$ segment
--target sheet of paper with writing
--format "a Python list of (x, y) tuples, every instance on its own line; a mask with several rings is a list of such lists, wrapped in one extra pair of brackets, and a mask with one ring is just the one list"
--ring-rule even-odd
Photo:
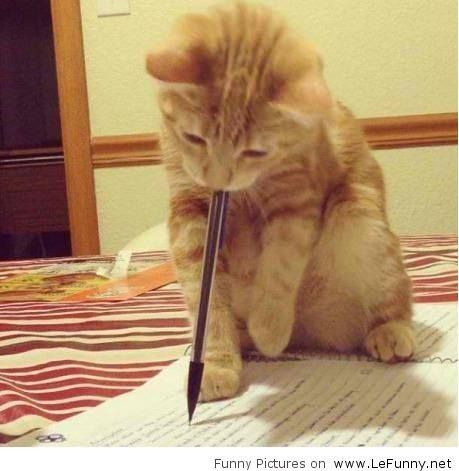
[(457, 344), (458, 335), (457, 330), (457, 303), (438, 303), (432, 304), (427, 303), (414, 305), (414, 326), (418, 345), (416, 350), (415, 359), (422, 359), (438, 357), (444, 360), (447, 359), (457, 360), (458, 345)]
[[(243, 392), (234, 399), (199, 405), (192, 426), (188, 425), (184, 384), (188, 362), (187, 357), (179, 360), (140, 388), (102, 404), (84, 413), (15, 441), (12, 445), (123, 446), (399, 446), (457, 446), (457, 409), (456, 405), (457, 369), (456, 304), (435, 305), (435, 313), (424, 307), (416, 310), (416, 325), (420, 345), (415, 361), (403, 364), (387, 365), (357, 357), (311, 356), (303, 360), (289, 361), (249, 362), (245, 367)], [(53, 436), (61, 439), (52, 442)]]

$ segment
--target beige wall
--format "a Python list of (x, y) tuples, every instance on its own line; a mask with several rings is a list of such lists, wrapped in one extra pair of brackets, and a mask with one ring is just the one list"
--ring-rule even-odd
[(383, 168), (386, 183), (389, 220), (394, 231), (402, 235), (429, 233), (457, 233), (457, 146), (445, 146), (392, 150), (382, 150), (374, 153)]
[[(324, 56), (328, 81), (334, 93), (361, 117), (448, 112), (457, 110), (457, 84), (456, 0), (386, 0), (380, 1), (358, 0), (290, 0), (284, 2), (265, 0), (265, 4), (273, 6), (283, 14), (292, 25), (314, 41)], [(131, 16), (97, 18), (95, 0), (81, 0), (92, 134), (96, 136), (150, 132), (159, 129), (159, 119), (154, 100), (154, 87), (144, 70), (144, 58), (147, 51), (161, 41), (173, 19), (183, 12), (203, 8), (216, 2), (209, 0), (169, 0), (165, 1), (131, 0)], [(394, 228), (398, 233), (456, 232), (456, 147), (380, 151), (375, 154), (385, 170), (389, 196), (389, 205)], [(125, 242), (142, 230), (164, 219), (167, 209), (167, 194), (163, 171), (160, 167), (137, 167), (126, 169), (101, 169), (96, 171), (97, 196), (102, 248), (104, 252), (116, 251)]]
[(96, 192), (102, 253), (114, 253), (124, 246), (128, 241), (145, 230), (165, 220), (167, 215), (168, 189), (164, 170), (162, 166), (147, 166), (143, 167), (129, 167), (100, 169), (96, 171)]

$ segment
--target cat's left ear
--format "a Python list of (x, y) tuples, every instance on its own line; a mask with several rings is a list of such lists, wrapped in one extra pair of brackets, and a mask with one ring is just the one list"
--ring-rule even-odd
[(305, 124), (310, 124), (313, 120), (322, 119), (328, 121), (332, 119), (333, 104), (333, 100), (320, 70), (316, 70), (297, 80), (292, 83), (286, 83), (281, 86), (272, 101), (272, 105), (276, 108), (292, 117), (292, 118)]
[(211, 58), (215, 41), (212, 24), (207, 16), (195, 14), (190, 14), (182, 17), (177, 21), (165, 45), (147, 56), (146, 67), (149, 74), (156, 79), (164, 83), (200, 84), (209, 78)]

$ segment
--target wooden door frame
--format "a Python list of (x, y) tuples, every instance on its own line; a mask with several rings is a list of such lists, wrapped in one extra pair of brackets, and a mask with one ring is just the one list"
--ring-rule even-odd
[(88, 97), (86, 79), (86, 73), (84, 56), (80, 0), (51, 0), (51, 5), (60, 112), (66, 179), (69, 220), (72, 249), (72, 254), (76, 256), (81, 255), (99, 254), (100, 250), (94, 176), (94, 171), (92, 163)]

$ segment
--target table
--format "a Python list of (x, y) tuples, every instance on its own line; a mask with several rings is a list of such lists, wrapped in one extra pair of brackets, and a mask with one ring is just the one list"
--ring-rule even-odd
[[(185, 353), (190, 341), (190, 332), (185, 303), (178, 284), (174, 283), (129, 300), (118, 302), (55, 303), (0, 303), (0, 443), (6, 443), (17, 436), (55, 421), (60, 421), (109, 399), (138, 387)], [(457, 301), (457, 236), (407, 236), (401, 237), (405, 263), (412, 280), (415, 302), (439, 303)], [(0, 263), (0, 279), (51, 263), (68, 263), (69, 259), (40, 260)], [(165, 251), (135, 254), (134, 258), (140, 260), (163, 261), (170, 257)], [(111, 257), (91, 257), (90, 260), (107, 260)]]

